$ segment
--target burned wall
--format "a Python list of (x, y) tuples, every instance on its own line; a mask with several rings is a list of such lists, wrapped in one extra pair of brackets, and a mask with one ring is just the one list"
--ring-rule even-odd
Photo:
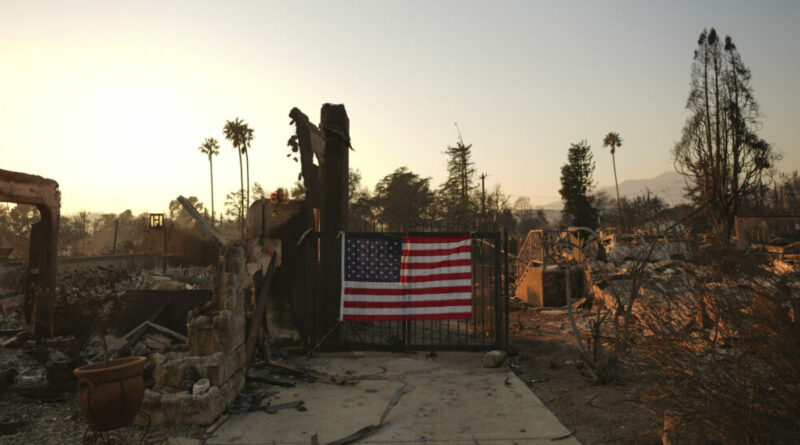
[(298, 327), (301, 307), (295, 304), (296, 287), (301, 279), (302, 262), (301, 251), (297, 245), (308, 228), (307, 223), (309, 210), (306, 201), (293, 201), (283, 204), (271, 203), (264, 198), (254, 202), (248, 210), (247, 217), (247, 229), (248, 247), (247, 268), (253, 279), (255, 288), (260, 288), (262, 277), (266, 272), (272, 253), (277, 253), (274, 275), (269, 288), (266, 312), (267, 316), (267, 326), (272, 344), (297, 343), (300, 338)]
[(58, 182), (38, 176), (4, 170), (0, 170), (0, 201), (33, 205), (37, 207), (41, 217), (40, 221), (32, 225), (27, 273), (28, 281), (26, 288), (26, 320), (37, 336), (44, 337), (52, 335), (57, 277), (57, 243), (60, 218), (60, 194)]

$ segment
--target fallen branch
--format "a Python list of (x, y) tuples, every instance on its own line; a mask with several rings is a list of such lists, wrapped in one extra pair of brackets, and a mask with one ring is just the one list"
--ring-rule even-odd
[(404, 391), (407, 385), (408, 384), (403, 384), (395, 393), (381, 416), (379, 424), (381, 425), (384, 424), (385, 420), (389, 413), (392, 409), (398, 402)]
[(353, 443), (358, 441), (370, 435), (376, 431), (382, 425), (368, 425), (360, 430), (344, 438), (328, 443), (327, 445), (343, 445)]

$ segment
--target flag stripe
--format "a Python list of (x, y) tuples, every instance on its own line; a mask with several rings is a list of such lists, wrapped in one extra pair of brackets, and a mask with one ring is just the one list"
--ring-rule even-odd
[(371, 289), (345, 287), (345, 295), (420, 295), (429, 293), (432, 294), (439, 294), (457, 292), (465, 292), (473, 290), (471, 286), (453, 286), (449, 287), (414, 288), (380, 289), (382, 288)]
[[(405, 263), (412, 263), (416, 264), (423, 263), (428, 263), (451, 260), (471, 260), (471, 253), (467, 251), (463, 252), (446, 255), (430, 256), (402, 256), (402, 262)], [(402, 263), (400, 267), (403, 268)]]
[[(345, 282), (345, 289), (351, 288), (362, 289), (422, 289), (444, 287), (452, 287), (471, 286), (471, 279), (463, 279), (461, 280), (447, 280), (415, 283), (393, 282), (386, 282), (376, 283), (370, 282), (348, 281)], [(344, 294), (348, 294), (346, 290)]]
[[(348, 295), (345, 301), (373, 301), (377, 302), (396, 301), (409, 301), (410, 297), (403, 295)], [(472, 295), (471, 293), (453, 293), (449, 294), (433, 294), (419, 295), (412, 298), (417, 299), (435, 301), (451, 299), (460, 299), (458, 300), (470, 299)]]
[(401, 269), (431, 269), (451, 267), (464, 266), (471, 266), (471, 259), (457, 259), (455, 260), (445, 260), (430, 262), (421, 262), (417, 263), (403, 262), (401, 265)]
[(399, 315), (403, 314), (408, 315), (413, 315), (429, 313), (468, 313), (471, 311), (471, 307), (460, 305), (458, 306), (424, 307), (404, 308), (386, 308), (378, 310), (371, 308), (344, 308), (345, 314), (354, 315), (367, 315), (371, 313), (376, 313), (388, 315)]
[(404, 246), (402, 253), (403, 257), (410, 256), (423, 256), (427, 257), (432, 256), (436, 256), (449, 255), (454, 253), (471, 252), (471, 246), (462, 246), (450, 248), (438, 249), (426, 249), (424, 250), (408, 249)]
[(344, 308), (378, 308), (382, 309), (387, 308), (413, 308), (428, 307), (451, 306), (463, 306), (472, 304), (470, 299), (449, 299), (445, 300), (425, 300), (421, 301), (417, 300), (409, 301), (344, 301)]
[(443, 281), (450, 280), (471, 279), (471, 272), (467, 272), (465, 273), (451, 273), (433, 274), (425, 276), (401, 276), (401, 282), (405, 282), (409, 283), (420, 282)]
[(470, 235), (437, 236), (416, 235), (418, 236), (404, 236), (402, 239), (403, 243), (445, 243), (458, 242), (466, 240), (470, 240)]
[(469, 319), (471, 315), (468, 311), (461, 313), (440, 313), (416, 314), (411, 318), (407, 315), (400, 314), (390, 315), (375, 314), (369, 315), (365, 315), (361, 314), (357, 315), (350, 314), (346, 314), (342, 316), (343, 321), (405, 321), (411, 319), (420, 321), (423, 320), (439, 320), (462, 319)]
[(467, 239), (462, 241), (446, 243), (441, 243), (424, 241), (420, 242), (409, 242), (403, 243), (403, 248), (410, 250), (418, 250), (441, 249), (447, 249), (459, 247), (469, 246), (473, 245), (472, 244), (471, 240)]
[(427, 276), (440, 274), (453, 273), (464, 273), (471, 272), (472, 268), (468, 264), (467, 266), (449, 267), (445, 267), (433, 269), (418, 269), (400, 270), (400, 277), (413, 276)]

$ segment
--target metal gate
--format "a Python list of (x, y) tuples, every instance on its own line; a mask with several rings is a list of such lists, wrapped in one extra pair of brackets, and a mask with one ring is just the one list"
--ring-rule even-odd
[[(300, 325), (305, 327), (305, 335), (309, 347), (322, 350), (377, 350), (400, 351), (423, 350), (472, 350), (505, 349), (508, 344), (508, 260), (506, 247), (508, 240), (501, 232), (473, 232), (471, 236), (472, 242), (472, 313), (470, 319), (456, 320), (379, 321), (339, 321), (340, 289), (332, 289), (326, 285), (320, 264), (319, 251), (321, 233), (307, 237), (304, 253), (315, 257), (317, 261), (307, 261), (307, 270), (316, 280), (306, 282), (304, 287), (306, 295), (296, 302), (306, 305)], [(406, 233), (382, 232), (394, 235), (453, 235), (445, 232)]]

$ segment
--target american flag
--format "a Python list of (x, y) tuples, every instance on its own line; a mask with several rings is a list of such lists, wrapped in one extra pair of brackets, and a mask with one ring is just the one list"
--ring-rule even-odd
[(406, 236), (383, 234), (343, 235), (343, 257), (341, 313), (342, 321), (390, 321), (446, 319), (470, 319), (472, 305), (471, 240), (468, 234), (442, 236), (438, 235), (424, 235)]

